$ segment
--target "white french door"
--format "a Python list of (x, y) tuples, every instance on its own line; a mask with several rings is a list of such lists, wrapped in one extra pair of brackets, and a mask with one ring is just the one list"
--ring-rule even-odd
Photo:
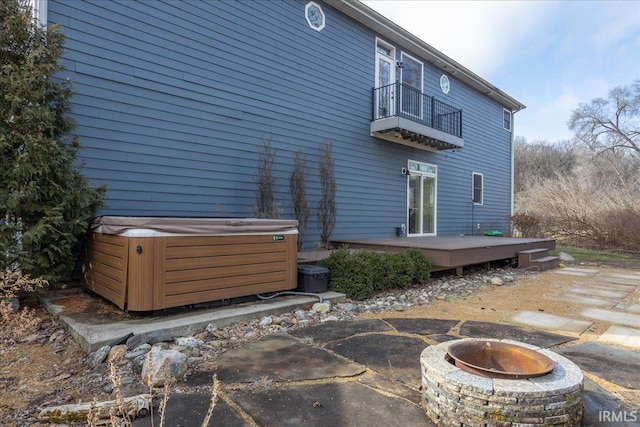
[(375, 100), (375, 115), (374, 119), (389, 117), (395, 115), (395, 104), (394, 100), (395, 94), (395, 61), (395, 49), (390, 45), (378, 40), (376, 44), (375, 84), (376, 93)]
[(436, 235), (436, 211), (437, 170), (436, 166), (412, 161), (409, 161), (408, 192), (408, 235)]

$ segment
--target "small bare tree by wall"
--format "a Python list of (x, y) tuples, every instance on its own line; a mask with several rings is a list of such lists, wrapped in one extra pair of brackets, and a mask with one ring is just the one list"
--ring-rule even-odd
[(326, 142), (320, 145), (318, 162), (319, 166), (319, 177), (321, 192), (321, 198), (318, 205), (317, 216), (318, 225), (320, 230), (321, 246), (328, 249), (330, 248), (329, 240), (336, 223), (336, 182), (334, 172), (334, 161), (332, 157), (332, 146), (331, 142)]
[(280, 206), (275, 200), (274, 194), (275, 180), (273, 173), (273, 169), (276, 152), (276, 149), (271, 146), (271, 139), (263, 137), (262, 144), (258, 146), (259, 154), (256, 171), (254, 175), (254, 180), (257, 184), (256, 199), (256, 204), (254, 207), (254, 214), (260, 218), (278, 218), (280, 214)]
[(292, 200), (295, 216), (299, 223), (298, 230), (298, 250), (300, 250), (304, 242), (304, 238), (306, 234), (306, 226), (310, 213), (306, 196), (305, 181), (305, 161), (301, 151), (296, 151), (293, 161), (293, 169), (290, 174), (289, 179), (289, 189)]

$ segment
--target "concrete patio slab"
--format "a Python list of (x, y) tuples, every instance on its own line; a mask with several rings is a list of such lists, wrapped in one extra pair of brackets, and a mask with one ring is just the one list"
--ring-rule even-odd
[(615, 283), (610, 282), (612, 281), (604, 280), (601, 281), (589, 282), (582, 283), (582, 287), (590, 288), (594, 288), (607, 290), (611, 290), (619, 292), (630, 293), (634, 291), (638, 287), (634, 285), (630, 285)]
[(608, 330), (597, 339), (600, 341), (640, 349), (640, 329), (636, 329), (614, 325), (608, 328)]
[(629, 389), (640, 389), (640, 352), (633, 350), (623, 349), (619, 348), (599, 342), (592, 341), (556, 350), (556, 352), (566, 357), (575, 363), (582, 369), (599, 377), (608, 381)]
[(636, 273), (627, 274), (619, 273), (612, 273), (606, 272), (608, 273), (602, 273), (598, 276), (605, 278), (610, 278), (632, 280), (638, 281), (637, 282), (640, 287), (640, 272)]
[(640, 304), (635, 304), (626, 308), (626, 311), (637, 313), (640, 313)]
[[(200, 426), (204, 420), (210, 404), (211, 396), (202, 394), (185, 394), (175, 393), (170, 395), (165, 412), (164, 422), (166, 426)], [(244, 420), (223, 400), (219, 398), (216, 403), (209, 425), (214, 426), (237, 427), (247, 427), (251, 425)], [(158, 404), (161, 399), (155, 399), (156, 404), (153, 410), (153, 425), (150, 417), (137, 419), (133, 423), (133, 427), (148, 427), (152, 425), (160, 426), (160, 413), (158, 409)]]
[(629, 313), (596, 308), (588, 308), (590, 309), (585, 309), (580, 312), (581, 315), (587, 317), (608, 322), (640, 328), (640, 314)]
[(460, 328), (460, 335), (476, 338), (485, 338), (508, 339), (533, 345), (544, 348), (550, 347), (575, 340), (576, 338), (548, 332), (528, 329), (512, 325), (508, 325), (489, 322), (471, 321), (465, 321)]
[(572, 293), (582, 294), (590, 296), (595, 296), (607, 298), (622, 299), (628, 296), (631, 292), (622, 292), (614, 290), (608, 290), (590, 287), (576, 287), (571, 289)]
[(559, 269), (552, 271), (556, 274), (563, 274), (579, 276), (592, 276), (598, 273), (600, 271), (594, 269), (578, 268), (567, 267)]
[(421, 402), (422, 395), (420, 391), (411, 388), (398, 381), (395, 381), (383, 375), (373, 372), (366, 372), (358, 377), (357, 381), (370, 387), (380, 390), (385, 393), (391, 392), (397, 396), (402, 397), (414, 403), (419, 405)]
[[(583, 426), (624, 427), (637, 427), (640, 422), (640, 412), (637, 417), (632, 416), (633, 408), (627, 406), (618, 398), (601, 387), (593, 381), (585, 377), (584, 382), (584, 386), (582, 395), (584, 407), (584, 413)], [(619, 421), (612, 421), (614, 414)], [(627, 421), (624, 420), (626, 414)]]
[(230, 390), (226, 394), (238, 405), (260, 426), (346, 426), (392, 426), (396, 425), (411, 426), (434, 426), (427, 417), (425, 411), (419, 406), (404, 399), (375, 392), (367, 386), (352, 382), (346, 383), (310, 384), (279, 387), (257, 393), (250, 390)]
[(341, 377), (352, 377), (365, 371), (364, 366), (342, 360), (324, 349), (304, 344), (289, 336), (283, 335), (277, 335), (264, 338), (241, 348), (229, 350), (221, 355), (217, 360), (218, 368), (216, 372), (221, 382), (246, 383), (265, 381), (291, 381), (314, 380)]
[(384, 332), (393, 330), (393, 328), (383, 321), (378, 319), (367, 319), (363, 320), (358, 320), (350, 322), (328, 322), (290, 332), (290, 335), (302, 338), (310, 338), (317, 343), (324, 343), (349, 337), (356, 334), (372, 332)]
[(423, 335), (442, 334), (447, 334), (450, 330), (460, 322), (457, 320), (435, 319), (424, 318), (426, 319), (388, 318), (383, 318), (383, 320), (393, 326), (397, 330), (404, 333)]
[(570, 302), (575, 304), (579, 304), (593, 306), (609, 307), (609, 308), (613, 307), (618, 303), (619, 299), (611, 299), (603, 298), (589, 297), (583, 294), (575, 294), (570, 292), (566, 294), (558, 296), (559, 300)]
[(355, 336), (326, 344), (326, 348), (361, 365), (366, 366), (391, 379), (401, 382), (418, 391), (421, 384), (421, 374), (419, 360), (421, 352), (430, 345), (421, 339), (396, 335), (376, 334)]
[(588, 329), (593, 323), (593, 322), (568, 318), (550, 314), (528, 311), (523, 311), (511, 317), (511, 320), (537, 328), (555, 330), (576, 333), (581, 333)]
[[(101, 298), (93, 296), (82, 288), (73, 289), (47, 293), (41, 300), (44, 307), (51, 313), (57, 316), (62, 324), (80, 345), (83, 350), (89, 352), (115, 341), (131, 333), (136, 335), (163, 330), (173, 337), (186, 336), (202, 331), (207, 325), (212, 324), (220, 328), (235, 323), (268, 315), (275, 315), (300, 308), (318, 301), (318, 299), (310, 296), (284, 296), (269, 300), (259, 300), (231, 305), (200, 309), (186, 308), (165, 310), (161, 312), (139, 313), (127, 313)], [(333, 292), (326, 292), (317, 295), (333, 303), (345, 301), (344, 294)]]

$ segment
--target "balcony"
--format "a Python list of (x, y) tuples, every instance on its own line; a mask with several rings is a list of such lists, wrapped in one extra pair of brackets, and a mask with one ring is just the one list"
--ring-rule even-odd
[(410, 146), (428, 151), (436, 152), (442, 150), (463, 148), (464, 142), (462, 135), (462, 110), (453, 107), (431, 96), (424, 94), (410, 86), (398, 82), (373, 89), (373, 112), (371, 126), (371, 135), (381, 139)]

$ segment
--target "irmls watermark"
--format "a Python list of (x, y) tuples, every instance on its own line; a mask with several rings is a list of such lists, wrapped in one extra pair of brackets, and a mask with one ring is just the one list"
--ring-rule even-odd
[(640, 421), (640, 412), (636, 411), (624, 411), (626, 410), (610, 411), (603, 410), (598, 412), (598, 420), (601, 422), (633, 422)]

